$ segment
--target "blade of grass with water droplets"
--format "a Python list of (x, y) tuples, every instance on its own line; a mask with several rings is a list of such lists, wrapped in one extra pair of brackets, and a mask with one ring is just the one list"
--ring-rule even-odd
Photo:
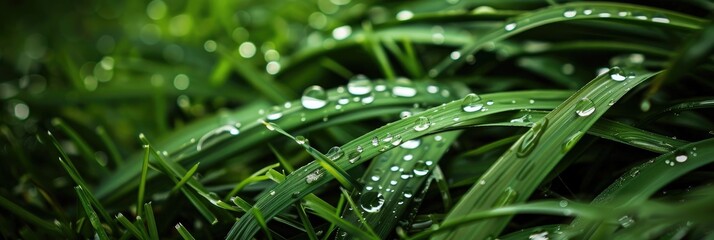
[(76, 186), (75, 189), (76, 192), (80, 201), (80, 205), (81, 205), (85, 213), (96, 233), (99, 239), (108, 240), (109, 238), (101, 223), (97, 214), (94, 210), (91, 205), (92, 205), (86, 192), (81, 186)]
[[(373, 160), (370, 166), (363, 176), (362, 181), (366, 183), (364, 188), (354, 195), (359, 203), (356, 210), (360, 211), (365, 218), (361, 218), (351, 211), (345, 211), (341, 217), (354, 224), (365, 223), (372, 227), (380, 238), (386, 238), (398, 224), (404, 214), (408, 213), (407, 209), (416, 198), (427, 179), (432, 175), (443, 155), (462, 131), (452, 131), (424, 137), (404, 142), (401, 147), (392, 149)], [(338, 234), (336, 239), (345, 239), (345, 236)]]
[[(259, 121), (267, 116), (254, 114), (271, 108), (264, 102), (259, 102), (253, 105), (246, 106), (237, 111), (218, 115), (185, 127), (167, 137), (164, 141), (160, 141), (154, 148), (166, 151), (171, 162), (182, 162), (201, 161), (203, 166), (207, 168), (237, 152), (243, 151), (278, 135), (265, 130)], [(394, 84), (386, 82), (373, 82), (374, 85), (385, 86), (383, 91), (374, 90), (374, 100), (370, 103), (354, 102), (355, 96), (348, 93), (335, 90), (327, 91), (328, 101), (324, 108), (312, 110), (303, 108), (300, 101), (293, 101), (287, 104), (290, 108), (282, 109), (280, 118), (272, 121), (289, 131), (307, 126), (319, 122), (320, 128), (340, 123), (331, 121), (321, 122), (325, 117), (339, 116), (352, 121), (380, 116), (368, 114), (383, 109), (393, 109), (410, 107), (415, 103), (427, 105), (434, 105), (453, 100), (457, 95), (454, 85), (413, 82), (413, 88), (418, 92), (415, 96), (408, 98), (402, 97), (396, 98), (391, 96), (391, 90)], [(111, 194), (111, 201), (119, 200), (123, 195), (138, 186), (137, 176), (141, 173), (139, 169), (131, 166), (139, 165), (142, 157), (135, 155), (97, 188), (96, 193), (99, 198), (105, 198)], [(202, 151), (196, 150), (201, 141), (200, 137), (220, 128), (227, 131), (221, 132), (232, 136), (217, 139), (209, 144), (204, 144)], [(448, 94), (433, 94), (426, 91), (427, 85), (434, 85)], [(340, 98), (350, 100), (347, 104), (343, 105), (337, 103)], [(149, 174), (149, 179), (153, 178), (155, 174)], [(463, 88), (461, 84), (457, 84), (458, 88)], [(241, 141), (230, 141), (237, 138)]]
[[(382, 152), (398, 146), (397, 139), (399, 143), (457, 126), (466, 121), (502, 112), (527, 109), (552, 109), (559, 105), (572, 92), (568, 91), (522, 91), (518, 92), (506, 92), (483, 95), (484, 101), (479, 111), (473, 111), (474, 107), (469, 105), (468, 111), (464, 110), (464, 100), (469, 100), (467, 104), (482, 104), (478, 101), (474, 102), (471, 98), (454, 101), (398, 121), (389, 124), (359, 137), (340, 147), (348, 156), (354, 152), (360, 153), (359, 158), (354, 161), (335, 161), (337, 165), (343, 169), (348, 170), (376, 156)], [(277, 197), (261, 197), (255, 205), (260, 207), (268, 220), (283, 210), (297, 199), (307, 195), (332, 179), (330, 175), (320, 172), (322, 167), (314, 161), (287, 176), (284, 182), (278, 184), (272, 189)], [(251, 236), (259, 230), (250, 213), (246, 214), (233, 226), (227, 238), (233, 239), (239, 236)], [(424, 121), (420, 118), (425, 116), (430, 116)], [(293, 198), (284, 196), (294, 196)]]
[(188, 230), (184, 227), (182, 223), (179, 223), (175, 225), (175, 227), (181, 236), (184, 240), (193, 240), (195, 239)]
[[(686, 174), (700, 167), (714, 162), (714, 139), (710, 138), (705, 140), (685, 145), (680, 147), (676, 150), (669, 152), (630, 170), (612, 184), (593, 200), (593, 204), (601, 204), (605, 203), (623, 206), (635, 206), (642, 203), (658, 190)], [(586, 237), (593, 233), (597, 227), (605, 227), (579, 218), (573, 221), (572, 226), (582, 229)], [(606, 227), (605, 231), (611, 233), (615, 230), (610, 227)]]
[[(667, 10), (627, 4), (617, 3), (602, 3), (588, 2), (586, 3), (571, 3), (547, 7), (537, 11), (529, 12), (518, 16), (511, 20), (506, 22), (503, 26), (487, 34), (459, 50), (461, 56), (465, 56), (473, 54), (482, 48), (488, 43), (502, 40), (524, 31), (552, 23), (566, 21), (593, 19), (598, 19), (610, 21), (614, 24), (623, 21), (631, 21), (635, 23), (644, 23), (668, 27), (692, 30), (700, 29), (706, 20), (699, 19), (686, 15)], [(463, 57), (456, 60), (448, 58), (444, 60), (429, 71), (429, 75), (433, 77), (441, 75), (447, 71), (453, 70), (463, 62)], [(631, 15), (631, 12), (640, 12), (652, 16), (665, 16), (652, 20), (640, 19)], [(580, 11), (586, 8), (590, 10), (593, 14), (585, 14)], [(624, 17), (619, 16), (620, 12), (625, 13)]]
[[(572, 146), (576, 144), (568, 141), (575, 134), (581, 134), (589, 129), (609, 108), (608, 102), (612, 99), (619, 99), (630, 89), (654, 75), (650, 73), (640, 73), (630, 79), (623, 79), (624, 70), (617, 68), (612, 68), (608, 73), (600, 75), (570, 97), (559, 106), (542, 118), (511, 147), (487, 172), (482, 175), (478, 184), (474, 184), (447, 216), (443, 224), (448, 224), (461, 216), (491, 208), (523, 202), (528, 199), (535, 189), (570, 149), (563, 146)], [(511, 217), (500, 217), (466, 225), (439, 235), (437, 239), (452, 238), (475, 238), (479, 239), (498, 235), (509, 221)], [(576, 143), (580, 138), (575, 138)]]
[(142, 232), (127, 219), (122, 213), (118, 213), (116, 216), (117, 221), (130, 233), (136, 237), (138, 239), (146, 239), (150, 238), (148, 236), (144, 236)]

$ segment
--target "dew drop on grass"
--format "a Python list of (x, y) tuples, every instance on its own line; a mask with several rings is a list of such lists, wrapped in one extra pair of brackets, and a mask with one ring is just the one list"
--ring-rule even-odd
[(587, 98), (583, 98), (578, 101), (578, 102), (575, 107), (575, 112), (578, 116), (582, 117), (586, 117), (591, 115), (591, 114), (595, 112), (595, 106), (593, 102), (589, 99)]
[(427, 92), (433, 94), (437, 93), (439, 91), (439, 87), (438, 87), (434, 85), (430, 85), (426, 87)]
[(358, 96), (365, 95), (372, 92), (372, 84), (371, 82), (366, 76), (362, 75), (357, 75), (351, 79), (347, 85), (347, 90), (350, 94)]
[(577, 12), (575, 9), (569, 8), (564, 11), (563, 16), (567, 18), (571, 18), (576, 16)]
[(515, 22), (511, 22), (507, 24), (504, 27), (505, 30), (507, 31), (511, 31), (515, 29), (516, 29), (517, 25)]
[(675, 160), (680, 163), (687, 161), (688, 158), (687, 154), (683, 151), (676, 151), (675, 154)]
[(402, 142), (402, 137), (400, 135), (396, 135), (392, 141), (391, 144), (394, 146), (399, 146)]
[(361, 103), (365, 105), (369, 104), (373, 102), (374, 102), (375, 98), (374, 94), (370, 92), (368, 95), (362, 97), (361, 99)]
[(562, 152), (566, 152), (573, 148), (575, 145), (584, 134), (584, 132), (582, 131), (578, 131), (566, 139), (564, 143), (563, 142)]
[(670, 23), (670, 20), (665, 15), (657, 14), (658, 15), (654, 15), (651, 19), (651, 21), (661, 23)]
[(384, 203), (385, 200), (383, 195), (382, 194), (378, 192), (373, 192), (372, 191), (364, 193), (360, 199), (360, 206), (365, 212), (374, 213), (379, 212)]
[(357, 161), (361, 158), (361, 154), (360, 151), (356, 151), (358, 150), (354, 151), (353, 151), (348, 154), (348, 161), (351, 163), (353, 163)]
[(373, 137), (371, 140), (371, 144), (374, 146), (378, 146), (379, 145), (379, 141), (377, 137)]
[(326, 154), (326, 156), (330, 159), (334, 161), (340, 159), (343, 155), (344, 157), (344, 151), (338, 146), (332, 146), (334, 147), (330, 148)]
[(624, 72), (621, 68), (617, 67), (612, 67), (609, 72), (610, 76), (611, 79), (615, 81), (623, 81), (627, 78)]
[(417, 93), (416, 89), (414, 88), (413, 83), (409, 80), (405, 78), (400, 78), (396, 80), (396, 84), (392, 89), (392, 93), (394, 96), (403, 97), (414, 97)]
[(303, 93), (301, 99), (301, 103), (304, 108), (309, 109), (319, 109), (323, 107), (327, 104), (327, 95), (324, 89), (319, 86), (315, 85), (307, 88)]
[(388, 134), (381, 140), (384, 142), (391, 142), (393, 138), (391, 134), (390, 133), (386, 133)]
[(619, 217), (618, 221), (623, 228), (628, 228), (632, 226), (635, 222), (635, 221), (632, 217), (628, 216), (624, 216), (620, 218)]
[(473, 93), (466, 95), (462, 101), (461, 106), (463, 111), (468, 112), (475, 112), (480, 110), (484, 107), (482, 103), (480, 103), (481, 99), (477, 94)]
[(500, 207), (508, 205), (514, 202), (517, 196), (517, 192), (511, 187), (507, 187), (501, 194), (498, 198), (496, 202), (495, 201), (493, 207)]
[(453, 60), (457, 60), (461, 57), (461, 53), (458, 51), (454, 51), (450, 53), (450, 58)]
[(403, 159), (405, 161), (411, 161), (413, 159), (413, 155), (412, 154), (408, 154), (404, 156)]
[(295, 139), (296, 143), (298, 143), (300, 145), (307, 145), (309, 144), (309, 140), (303, 136), (296, 136)]
[(324, 172), (320, 169), (318, 169), (308, 175), (305, 179), (308, 184), (312, 183), (313, 182), (318, 181), (324, 174)]
[(416, 131), (423, 131), (429, 128), (431, 124), (430, 120), (426, 117), (423, 117), (423, 116), (417, 119), (413, 128)]
[(405, 149), (416, 149), (421, 144), (421, 140), (419, 139), (413, 139), (408, 141), (407, 141), (401, 144), (401, 147)]
[(371, 180), (376, 182), (377, 181), (378, 181), (380, 180), (380, 176), (376, 175), (374, 175), (370, 177)]
[(519, 141), (520, 141), (516, 150), (517, 157), (524, 157), (531, 153), (537, 144), (541, 136), (547, 127), (548, 123), (548, 118), (542, 118), (539, 122), (535, 123), (533, 127), (527, 132), (523, 136)]
[(399, 116), (400, 118), (401, 119), (402, 119), (412, 116), (412, 112), (408, 111), (402, 111)]
[(424, 162), (422, 161), (418, 161), (415, 165), (413, 171), (416, 176), (423, 176), (429, 173), (429, 166)]
[(279, 107), (275, 106), (274, 106), (271, 111), (266, 117), (267, 119), (272, 121), (280, 119), (283, 115), (283, 113), (281, 109)]
[(649, 100), (647, 99), (645, 99), (641, 102), (640, 107), (641, 111), (646, 112), (650, 110), (651, 106), (651, 104)]
[(568, 201), (566, 200), (562, 200), (559, 202), (559, 206), (562, 207), (567, 207), (568, 205)]
[(395, 172), (399, 171), (399, 169), (400, 167), (395, 165), (391, 167), (390, 166), (390, 171)]
[(232, 124), (228, 124), (217, 128), (208, 132), (201, 137), (198, 141), (196, 148), (197, 151), (201, 151), (202, 149), (214, 144), (229, 137), (237, 135), (240, 133), (239, 129)]
[(403, 193), (404, 198), (407, 198), (408, 199), (412, 197), (413, 195), (410, 193), (407, 192)]

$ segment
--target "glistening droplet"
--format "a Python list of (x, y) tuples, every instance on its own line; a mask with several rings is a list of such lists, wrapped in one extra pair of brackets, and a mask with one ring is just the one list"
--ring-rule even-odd
[(483, 104), (481, 102), (481, 98), (476, 94), (475, 93), (471, 93), (466, 96), (462, 101), (461, 106), (463, 111), (468, 112), (475, 112), (480, 110), (483, 108)]
[(318, 109), (324, 107), (327, 103), (327, 95), (324, 89), (319, 86), (315, 85), (307, 88), (303, 93), (301, 99), (301, 103), (304, 108), (309, 109)]
[(582, 117), (586, 117), (591, 115), (591, 114), (595, 112), (595, 104), (589, 99), (585, 97), (579, 100), (575, 107), (575, 112), (578, 116)]

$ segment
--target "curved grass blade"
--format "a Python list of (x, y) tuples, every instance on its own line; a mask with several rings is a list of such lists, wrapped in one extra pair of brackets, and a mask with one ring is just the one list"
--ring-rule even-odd
[(6, 198), (0, 195), (0, 207), (26, 221), (35, 225), (38, 227), (54, 233), (60, 233), (60, 229), (58, 229), (56, 225), (50, 222), (43, 219), (22, 207), (18, 205)]
[[(593, 204), (601, 204), (605, 203), (623, 206), (635, 206), (645, 201), (658, 190), (687, 173), (700, 167), (709, 164), (714, 161), (714, 139), (708, 139), (702, 141), (689, 144), (679, 147), (678, 149), (662, 155), (654, 159), (644, 163), (621, 176), (621, 178), (611, 185), (593, 200)], [(575, 219), (571, 225), (575, 229), (582, 229), (584, 236), (587, 237), (594, 233), (596, 229), (600, 226), (580, 219)], [(610, 227), (602, 226), (607, 229), (599, 230), (611, 233), (615, 230)]]
[[(527, 109), (551, 109), (560, 104), (563, 99), (571, 94), (567, 91), (525, 91), (521, 92), (508, 92), (482, 95), (484, 102), (475, 95), (470, 95), (465, 99), (454, 101), (398, 121), (386, 125), (365, 135), (359, 137), (340, 147), (349, 156), (358, 151), (360, 158), (352, 162), (344, 160), (334, 162), (343, 169), (348, 170), (372, 158), (381, 153), (397, 146), (394, 142), (400, 143), (451, 127), (461, 125), (465, 121), (489, 115), (507, 111)], [(275, 191), (275, 197), (261, 197), (256, 204), (263, 212), (268, 220), (283, 210), (291, 203), (307, 195), (332, 179), (330, 175), (323, 175), (320, 164), (314, 161), (287, 176), (285, 181), (275, 186), (271, 191)], [(242, 236), (252, 236), (258, 229), (251, 214), (246, 214), (233, 226), (227, 238), (232, 239)], [(481, 108), (475, 111), (479, 103)]]
[[(621, 21), (628, 21), (658, 25), (665, 27), (678, 28), (690, 30), (700, 29), (706, 21), (686, 15), (666, 10), (627, 4), (615, 3), (606, 3), (585, 2), (581, 3), (571, 3), (544, 8), (538, 11), (530, 12), (520, 15), (511, 20), (507, 21), (503, 26), (478, 39), (474, 42), (467, 45), (458, 51), (460, 56), (470, 56), (482, 48), (488, 43), (502, 40), (524, 31), (548, 24), (557, 22), (592, 19), (599, 19), (612, 21), (614, 23)], [(446, 59), (430, 70), (428, 76), (435, 77), (439, 76), (463, 63), (465, 57), (455, 59)], [(649, 16), (653, 16), (651, 21), (649, 18), (642, 19), (632, 14), (634, 12), (640, 13)], [(592, 14), (584, 14), (583, 9), (589, 9)]]
[(148, 170), (150, 154), (151, 149), (147, 146), (144, 146), (144, 158), (142, 163), (138, 196), (137, 205), (137, 215), (141, 216), (143, 214), (144, 198), (147, 174)]
[(190, 169), (187, 172), (175, 185), (172, 189), (171, 192), (175, 192), (185, 184), (194, 174), (197, 170), (199, 166), (200, 162), (198, 163), (197, 163)]
[(148, 236), (144, 236), (142, 232), (127, 219), (122, 213), (118, 213), (116, 216), (117, 221), (130, 233), (136, 237), (138, 239), (148, 239)]
[[(277, 124), (289, 131), (335, 116), (355, 116), (352, 120), (374, 117), (363, 113), (385, 108), (404, 107), (410, 107), (415, 103), (423, 104), (429, 106), (449, 101), (459, 96), (456, 88), (463, 88), (463, 85), (452, 85), (416, 82), (400, 86), (416, 89), (416, 94), (411, 97), (393, 97), (392, 92), (396, 84), (379, 81), (374, 81), (372, 94), (362, 96), (355, 96), (343, 90), (332, 90), (326, 92), (327, 102), (325, 106), (319, 109), (307, 109), (303, 108), (300, 101), (292, 101), (272, 109), (264, 103), (245, 107), (240, 110), (230, 113), (220, 114), (212, 118), (201, 121), (176, 132), (166, 138), (166, 142), (159, 142), (154, 149), (165, 151), (172, 162), (187, 162), (200, 160), (203, 167), (210, 167), (218, 161), (238, 152), (243, 151), (259, 143), (278, 135), (265, 130), (259, 120), (268, 120)], [(116, 200), (138, 185), (137, 177), (140, 173), (139, 169), (130, 166), (140, 165), (141, 157), (135, 156), (122, 167), (97, 188), (96, 193), (99, 198), (105, 198), (111, 194), (112, 200)], [(429, 86), (434, 86), (442, 91), (437, 94), (430, 93), (425, 89)], [(274, 117), (280, 115), (279, 119), (271, 120), (268, 116)], [(329, 120), (326, 124), (337, 124)], [(149, 178), (156, 176), (149, 173)]]
[[(526, 133), (485, 173), (481, 177), (479, 183), (474, 185), (461, 199), (447, 217), (443, 224), (448, 224), (460, 216), (486, 209), (523, 202), (528, 199), (535, 189), (566, 153), (576, 144), (579, 139), (576, 135), (582, 136), (610, 107), (609, 102), (617, 100), (632, 88), (655, 74), (641, 73), (628, 78), (624, 70), (614, 67), (608, 72), (597, 77), (540, 120)], [(511, 217), (503, 217), (480, 222), (476, 224), (465, 225), (459, 228), (437, 236), (438, 239), (451, 238), (486, 238), (490, 236), (497, 236), (509, 221)]]
[(182, 223), (179, 223), (175, 225), (175, 227), (181, 236), (184, 240), (193, 240), (195, 239), (188, 230), (184, 227)]

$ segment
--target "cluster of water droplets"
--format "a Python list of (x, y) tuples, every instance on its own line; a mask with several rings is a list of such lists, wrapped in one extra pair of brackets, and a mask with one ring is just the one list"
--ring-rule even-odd
[(672, 21), (664, 14), (659, 13), (651, 15), (651, 16), (641, 12), (632, 12), (625, 10), (618, 11), (602, 10), (596, 10), (589, 8), (578, 9), (572, 8), (566, 8), (563, 13), (563, 17), (568, 18), (574, 18), (579, 16), (586, 17), (593, 16), (591, 17), (609, 18), (614, 16), (618, 17), (629, 18), (627, 17), (645, 21), (649, 21), (668, 24)]

